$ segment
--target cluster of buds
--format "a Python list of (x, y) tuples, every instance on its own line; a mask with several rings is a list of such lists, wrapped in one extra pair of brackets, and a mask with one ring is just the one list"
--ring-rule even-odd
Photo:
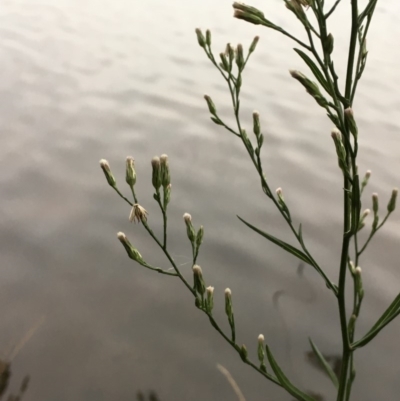
[(308, 2), (305, 0), (285, 0), (285, 4), (287, 9), (288, 9), (295, 14), (297, 18), (301, 21), (304, 26), (309, 27), (310, 25), (307, 18), (304, 10), (303, 7), (308, 6), (309, 6)]
[(171, 192), (171, 187), (172, 189), (170, 174), (168, 157), (165, 153), (159, 157), (157, 156), (153, 157), (151, 162), (152, 168), (152, 184), (156, 191), (154, 196), (156, 200), (160, 200), (159, 193), (161, 186), (163, 187), (164, 201), (164, 207), (165, 209), (170, 200)]
[(198, 42), (201, 47), (204, 48), (207, 46), (210, 47), (211, 45), (211, 34), (210, 30), (206, 30), (206, 35), (203, 34), (200, 28), (196, 28), (196, 30), (195, 30)]
[(275, 25), (266, 19), (263, 12), (256, 8), (239, 2), (233, 2), (234, 13), (234, 17), (248, 22), (253, 24), (260, 25), (260, 24), (270, 28), (275, 28)]
[(192, 218), (190, 214), (186, 212), (183, 216), (184, 221), (187, 229), (187, 235), (189, 240), (192, 244), (194, 248), (198, 250), (200, 247), (203, 241), (204, 235), (204, 227), (201, 225), (197, 233), (192, 223)]
[(289, 71), (292, 77), (300, 82), (306, 90), (316, 101), (321, 107), (327, 108), (328, 106), (328, 101), (323, 97), (317, 84), (313, 82), (300, 72), (296, 70), (291, 70)]
[(257, 155), (258, 157), (262, 146), (264, 141), (264, 137), (261, 131), (260, 117), (258, 111), (254, 111), (253, 114), (253, 131), (256, 137), (257, 141), (257, 147), (255, 151)]

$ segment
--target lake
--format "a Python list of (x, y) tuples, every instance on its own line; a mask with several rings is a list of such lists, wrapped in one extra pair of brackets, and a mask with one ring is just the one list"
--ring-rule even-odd
[[(231, 0), (128, 1), (124, 0), (3, 0), (0, 9), (1, 100), (0, 105), (1, 142), (0, 153), (0, 358), (12, 358), (11, 390), (16, 393), (24, 376), (32, 376), (25, 400), (89, 401), (134, 400), (137, 391), (156, 391), (161, 401), (232, 400), (237, 398), (216, 365), (221, 364), (231, 372), (248, 401), (291, 400), (286, 393), (244, 365), (195, 307), (191, 295), (178, 280), (149, 271), (130, 261), (115, 234), (123, 230), (149, 263), (166, 268), (171, 267), (143, 228), (128, 222), (130, 208), (108, 187), (98, 161), (107, 158), (124, 194), (130, 194), (124, 181), (126, 155), (135, 157), (139, 203), (149, 211), (149, 224), (161, 235), (161, 216), (152, 197), (151, 160), (154, 155), (169, 154), (173, 188), (169, 214), (169, 250), (187, 277), (191, 277), (190, 250), (182, 215), (189, 211), (196, 227), (205, 226), (205, 238), (198, 262), (202, 266), (207, 285), (215, 286), (215, 314), (225, 329), (224, 288), (232, 289), (238, 341), (245, 344), (255, 361), (258, 335), (262, 332), (277, 359), (296, 386), (334, 398), (330, 381), (307, 360), (309, 335), (324, 353), (334, 357), (342, 350), (336, 301), (315, 271), (306, 266), (300, 275), (299, 261), (244, 227), (236, 215), (293, 244), (290, 230), (260, 189), (259, 180), (240, 140), (210, 121), (203, 94), (210, 94), (222, 116), (233, 124), (229, 95), (222, 79), (196, 42), (195, 27), (212, 29), (215, 54), (224, 50), (227, 42), (249, 45), (256, 34), (261, 38), (244, 75), (241, 107), (243, 122), (251, 133), (251, 112), (258, 109), (265, 138), (262, 158), (270, 188), (282, 187), (296, 224), (302, 222), (305, 241), (315, 257), (337, 283), (342, 227), (342, 179), (330, 133), (332, 124), (304, 89), (288, 73), (289, 68), (309, 72), (293, 49), (294, 43), (274, 32), (232, 18)], [(368, 63), (354, 106), (360, 132), (359, 174), (371, 168), (372, 176), (362, 206), (371, 208), (371, 193), (379, 192), (381, 208), (385, 207), (393, 187), (400, 186), (400, 114), (400, 46), (400, 2), (389, 0), (379, 2), (368, 40)], [(356, 335), (360, 336), (370, 328), (399, 291), (400, 217), (396, 211), (361, 260), (366, 295)], [(357, 377), (352, 401), (397, 400), (400, 389), (399, 339), (400, 318), (356, 354)], [(347, 54), (348, 0), (340, 4), (330, 28), (335, 38), (334, 58), (339, 75), (343, 77)], [(301, 36), (301, 27), (280, 1), (253, 1), (270, 19)]]

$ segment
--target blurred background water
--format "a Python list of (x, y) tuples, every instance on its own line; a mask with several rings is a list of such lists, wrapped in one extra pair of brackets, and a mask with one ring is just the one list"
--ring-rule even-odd
[[(316, 273), (307, 267), (299, 276), (297, 261), (247, 229), (234, 217), (238, 215), (291, 242), (290, 232), (260, 190), (258, 179), (241, 143), (211, 122), (202, 95), (208, 92), (225, 118), (232, 119), (228, 93), (220, 77), (196, 43), (194, 28), (211, 28), (216, 52), (223, 50), (227, 42), (249, 44), (255, 35), (262, 37), (243, 78), (242, 119), (250, 125), (252, 110), (259, 109), (265, 137), (263, 160), (272, 188), (282, 186), (296, 222), (303, 222), (304, 237), (318, 260), (336, 281), (341, 235), (341, 179), (330, 134), (331, 123), (288, 72), (288, 68), (307, 70), (292, 50), (293, 43), (273, 32), (232, 19), (231, 0), (128, 1), (124, 0), (2, 0), (0, 8), (0, 136), (0, 356), (5, 358), (32, 326), (42, 323), (12, 361), (13, 386), (18, 386), (27, 373), (32, 377), (26, 400), (133, 400), (137, 391), (156, 390), (162, 401), (235, 400), (231, 387), (216, 368), (217, 362), (229, 368), (248, 400), (290, 400), (284, 392), (243, 365), (194, 306), (191, 296), (177, 280), (149, 272), (130, 262), (115, 235), (124, 230), (145, 258), (155, 265), (169, 267), (143, 229), (128, 222), (129, 208), (107, 185), (97, 160), (107, 158), (123, 189), (125, 156), (134, 155), (138, 174), (137, 191), (140, 202), (150, 213), (149, 221), (159, 233), (161, 219), (152, 197), (150, 160), (154, 155), (169, 154), (173, 186), (169, 220), (170, 250), (184, 271), (190, 275), (189, 247), (182, 218), (183, 212), (191, 212), (195, 225), (205, 225), (205, 240), (199, 261), (205, 273), (207, 284), (215, 285), (216, 313), (223, 321), (223, 288), (232, 288), (239, 338), (255, 356), (257, 334), (263, 333), (288, 375), (300, 387), (332, 396), (330, 382), (305, 360), (310, 334), (323, 352), (334, 355), (340, 352), (339, 324), (335, 301)], [(360, 126), (360, 172), (374, 171), (363, 206), (370, 206), (370, 193), (378, 191), (384, 208), (393, 186), (399, 186), (400, 149), (398, 145), (400, 98), (399, 60), (400, 4), (393, 0), (379, 3), (368, 42), (370, 52), (367, 68), (354, 106)], [(396, 213), (377, 237), (362, 262), (366, 295), (358, 335), (368, 329), (398, 292), (400, 277), (398, 264), (400, 219)], [(353, 400), (397, 400), (400, 389), (399, 319), (357, 355), (357, 377)], [(330, 25), (336, 41), (335, 53), (337, 71), (344, 73), (347, 49), (348, 1), (344, 1)], [(302, 36), (300, 26), (280, 1), (253, 0), (253, 5), (262, 8), (271, 19)]]

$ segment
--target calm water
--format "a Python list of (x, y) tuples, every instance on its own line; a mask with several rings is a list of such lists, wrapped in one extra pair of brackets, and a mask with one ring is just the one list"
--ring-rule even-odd
[[(133, 154), (137, 165), (139, 202), (150, 211), (150, 222), (158, 231), (160, 217), (151, 196), (150, 161), (155, 154), (168, 153), (172, 170), (173, 200), (170, 211), (170, 244), (172, 254), (190, 276), (189, 249), (181, 214), (191, 212), (196, 225), (205, 225), (206, 237), (200, 259), (208, 283), (216, 286), (217, 315), (223, 319), (223, 289), (228, 286), (232, 289), (240, 339), (255, 356), (256, 338), (262, 332), (292, 380), (302, 388), (332, 394), (328, 380), (306, 361), (309, 334), (326, 353), (335, 354), (341, 350), (335, 301), (314, 272), (306, 268), (302, 277), (297, 274), (297, 261), (244, 228), (236, 218), (236, 213), (281, 237), (290, 240), (290, 233), (260, 190), (258, 180), (240, 143), (210, 122), (202, 94), (210, 93), (222, 114), (231, 119), (227, 89), (196, 44), (194, 27), (213, 28), (215, 49), (222, 50), (228, 41), (250, 43), (253, 36), (260, 33), (261, 41), (245, 76), (242, 104), (244, 121), (250, 122), (251, 110), (259, 109), (266, 134), (264, 161), (272, 189), (282, 185), (296, 221), (303, 222), (305, 237), (316, 258), (336, 281), (341, 227), (341, 179), (330, 134), (331, 123), (286, 71), (290, 68), (306, 69), (291, 49), (294, 44), (266, 30), (232, 19), (230, 0), (163, 1), (91, 0), (3, 0), (0, 9), (0, 57), (1, 61), (0, 234), (0, 356), (7, 357), (14, 345), (27, 340), (13, 360), (12, 388), (16, 388), (27, 373), (32, 377), (26, 400), (72, 401), (133, 400), (138, 390), (156, 390), (162, 401), (235, 400), (232, 389), (216, 368), (217, 362), (229, 368), (248, 400), (289, 400), (286, 394), (243, 365), (194, 307), (192, 299), (178, 281), (149, 272), (130, 262), (116, 238), (117, 231), (125, 231), (147, 260), (156, 265), (169, 267), (143, 229), (128, 222), (129, 209), (107, 186), (97, 160), (107, 158), (123, 187), (125, 157)], [(399, 60), (400, 3), (387, 0), (378, 6), (369, 42), (369, 63), (355, 106), (361, 130), (359, 170), (373, 169), (373, 178), (366, 195), (379, 191), (384, 206), (393, 186), (399, 186), (400, 150), (398, 145), (400, 98)], [(359, 334), (370, 327), (399, 290), (399, 214), (395, 215), (376, 239), (362, 263), (366, 296)], [(358, 377), (353, 400), (397, 400), (400, 389), (399, 319), (357, 356)], [(344, 70), (347, 1), (342, 4), (332, 26), (337, 44), (335, 55), (339, 72)], [(279, 1), (253, 0), (275, 20), (300, 33), (297, 23)], [(31, 327), (38, 327), (29, 337)]]

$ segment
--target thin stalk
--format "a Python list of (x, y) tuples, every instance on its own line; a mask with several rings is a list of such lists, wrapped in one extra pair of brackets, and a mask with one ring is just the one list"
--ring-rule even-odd
[[(240, 347), (233, 341), (222, 331), (213, 317), (210, 313), (203, 309), (201, 310), (209, 317), (211, 324), (224, 339), (240, 354)], [(260, 373), (268, 379), (276, 384), (281, 387), (283, 387), (282, 386), (276, 377), (262, 370), (256, 366), (256, 365), (246, 358), (244, 362)]]
[(337, 0), (332, 7), (325, 15), (325, 17), (324, 15), (325, 20), (329, 18), (330, 15), (334, 12), (336, 8), (339, 4), (341, 0)]
[(357, 87), (357, 86), (362, 74), (362, 71), (360, 71), (360, 67), (362, 59), (363, 47), (365, 43), (372, 18), (373, 13), (375, 9), (375, 5), (370, 16), (367, 21), (361, 41), (360, 46), (357, 62), (356, 73), (357, 74), (355, 80), (351, 96), (351, 102), (353, 102)]
[(357, 257), (360, 257), (367, 247), (369, 243), (378, 230), (382, 227), (389, 217), (390, 215), (390, 213), (388, 213), (385, 217), (383, 221), (379, 224), (375, 230), (372, 230), (368, 238), (365, 243), (361, 249), (357, 254)]
[[(338, 300), (343, 347), (342, 356), (342, 364), (339, 382), (339, 387), (337, 397), (337, 401), (345, 401), (346, 393), (346, 388), (348, 385), (348, 370), (352, 353), (350, 345), (346, 314), (346, 308), (345, 291), (347, 267), (350, 239), (353, 233), (350, 230), (352, 210), (352, 204), (350, 200), (349, 194), (351, 190), (351, 185), (349, 180), (345, 175), (344, 180), (344, 235), (342, 245), (339, 280), (339, 293)], [(347, 72), (346, 78), (345, 97), (350, 101), (355, 54), (358, 30), (358, 0), (352, 0), (351, 4), (352, 22), (349, 50)], [(353, 165), (353, 175), (357, 173), (354, 168), (355, 160), (350, 158), (349, 143), (345, 143), (347, 158), (347, 166)], [(350, 138), (348, 127), (346, 127), (345, 135)]]

